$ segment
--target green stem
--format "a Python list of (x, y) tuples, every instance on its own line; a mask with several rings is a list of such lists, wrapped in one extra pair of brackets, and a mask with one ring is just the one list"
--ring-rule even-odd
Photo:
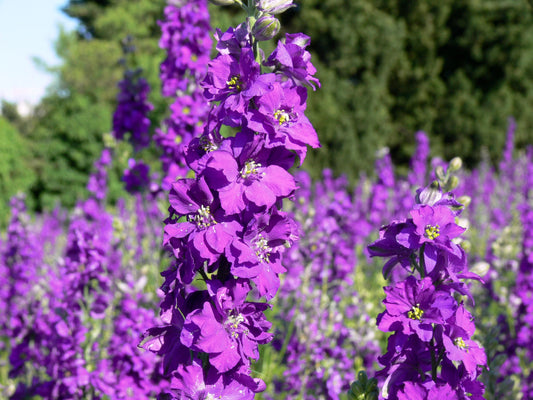
[(425, 271), (426, 273), (425, 262), (424, 253), (425, 247), (425, 243), (423, 243), (420, 249), (419, 254), (419, 261), (420, 263), (419, 268), (419, 272), (422, 279), (425, 278)]
[(431, 354), (432, 370), (432, 379), (435, 383), (437, 380), (437, 371), (438, 363), (435, 356), (434, 339), (432, 338), (430, 342), (430, 346), (431, 348), (430, 350)]

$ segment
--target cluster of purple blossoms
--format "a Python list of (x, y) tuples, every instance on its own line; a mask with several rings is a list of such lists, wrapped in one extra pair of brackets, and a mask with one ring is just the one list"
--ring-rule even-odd
[[(284, 264), (288, 271), (283, 281), (276, 303), (279, 334), (276, 333), (275, 346), (278, 341), (285, 341), (286, 345), (279, 343), (277, 357), (285, 369), (283, 376), (275, 380), (273, 387), (268, 391), (271, 399), (283, 398), (312, 400), (318, 398), (338, 400), (342, 393), (346, 392), (354, 378), (354, 361), (368, 370), (372, 369), (374, 361), (380, 352), (369, 317), (362, 300), (354, 290), (354, 278), (357, 261), (356, 246), (364, 240), (356, 229), (358, 224), (355, 206), (347, 189), (347, 180), (343, 177), (335, 179), (330, 170), (325, 170), (321, 181), (312, 184), (309, 175), (302, 171), (297, 174), (298, 189), (295, 195), (294, 217), (300, 228), (298, 244), (290, 249), (284, 257)], [(350, 297), (341, 295), (350, 292)]]
[[(162, 289), (165, 295), (161, 305), (161, 315), (164, 326), (150, 328), (145, 334), (144, 347), (163, 356), (164, 371), (170, 378), (171, 391), (159, 397), (165, 399), (204, 399), (208, 398), (253, 399), (255, 393), (265, 389), (265, 382), (252, 376), (252, 361), (259, 358), (258, 345), (268, 343), (273, 335), (268, 332), (271, 326), (264, 313), (271, 306), (260, 299), (272, 300), (280, 284), (279, 274), (286, 272), (281, 262), (282, 253), (296, 238), (296, 224), (280, 209), (283, 199), (290, 197), (296, 188), (295, 180), (288, 171), (294, 164), (295, 152), (303, 163), (307, 146), (319, 147), (317, 134), (304, 114), (306, 97), (305, 83), (317, 82), (308, 51), (309, 38), (303, 34), (287, 35), (267, 60), (263, 59), (257, 45), (252, 17), (257, 21), (266, 14), (261, 8), (262, 1), (245, 8), (249, 16), (248, 22), (216, 34), (218, 55), (208, 63), (207, 77), (201, 82), (205, 97), (212, 104), (202, 136), (191, 140), (185, 151), (185, 158), (196, 177), (172, 181), (169, 198), (170, 206), (164, 234), (164, 243), (172, 252), (175, 258), (171, 268), (162, 273), (165, 279)], [(219, 133), (223, 124), (238, 131), (234, 136), (224, 137)], [(262, 65), (270, 71), (262, 74)]]
[(183, 151), (192, 139), (201, 135), (209, 110), (209, 105), (202, 93), (203, 89), (198, 84), (205, 76), (212, 46), (207, 0), (175, 1), (169, 1), (164, 11), (165, 19), (159, 23), (163, 34), (158, 45), (168, 53), (160, 68), (160, 76), (162, 83), (162, 94), (175, 100), (170, 107), (171, 115), (164, 122), (164, 127), (157, 129), (154, 139), (162, 151), (161, 161), (164, 175), (162, 185), (165, 190), (169, 190), (172, 182), (178, 178), (186, 176), (187, 168), (183, 155)]
[(508, 373), (518, 373), (522, 380), (522, 385), (521, 389), (524, 399), (533, 398), (533, 374), (526, 369), (521, 368), (517, 353), (522, 352), (522, 357), (527, 365), (533, 365), (533, 343), (532, 339), (533, 331), (533, 211), (531, 203), (531, 188), (533, 188), (533, 148), (529, 147), (528, 152), (527, 180), (523, 194), (524, 200), (519, 206), (520, 215), (523, 228), (522, 251), (514, 291), (517, 296), (517, 309), (514, 317), (516, 318), (515, 337), (506, 343), (507, 361), (504, 365)]
[[(434, 398), (439, 395), (447, 399), (483, 399), (484, 386), (477, 380), (483, 366), (487, 365), (485, 352), (472, 338), (475, 328), (473, 318), (462, 302), (458, 303), (453, 294), (466, 296), (472, 300), (469, 288), (461, 279), (478, 279), (477, 275), (468, 271), (466, 252), (457, 243), (465, 229), (455, 223), (462, 207), (451, 192), (443, 193), (439, 181), (427, 187), (417, 191), (417, 203), (410, 212), (410, 218), (396, 221), (380, 229), (380, 238), (367, 247), (370, 255), (389, 258), (383, 268), (383, 276), (388, 277), (393, 269), (398, 266), (413, 273), (405, 279), (394, 282), (385, 289), (386, 297), (384, 302), (386, 310), (379, 315), (377, 320), (378, 328), (385, 332), (393, 332), (388, 341), (388, 352), (378, 359), (384, 367), (376, 376), (382, 380), (381, 398), (393, 400), (421, 399)], [(449, 175), (460, 167), (458, 161), (452, 160), (444, 178), (443, 187), (454, 188)]]
[[(16, 304), (5, 303), (9, 310), (1, 314), (11, 317), (6, 326), (11, 330), (5, 333), (11, 340), (9, 359), (11, 365), (9, 376), (19, 382), (14, 391), (7, 394), (13, 400), (39, 396), (49, 399), (79, 399), (83, 398), (104, 399), (147, 398), (154, 395), (168, 384), (160, 379), (159, 367), (160, 363), (154, 355), (148, 352), (141, 353), (137, 346), (137, 340), (144, 326), (155, 323), (154, 312), (140, 307), (143, 297), (128, 271), (121, 267), (121, 243), (114, 239), (113, 219), (104, 209), (107, 174), (106, 167), (110, 162), (110, 154), (107, 148), (96, 165), (96, 172), (90, 177), (88, 186), (93, 196), (86, 201), (80, 202), (71, 219), (65, 247), (59, 259), (49, 266), (37, 249), (54, 242), (61, 230), (54, 224), (47, 225), (48, 218), (44, 220), (43, 230), (31, 232), (21, 224), (24, 214), (20, 201), (13, 203), (13, 219), (9, 246), (5, 266), (11, 275), (20, 270), (26, 273), (4, 286), (10, 291), (9, 295), (2, 294), (2, 299), (12, 299)], [(27, 245), (16, 249), (15, 230)]]
[(150, 87), (145, 79), (140, 76), (141, 70), (131, 70), (127, 69), (124, 73), (124, 78), (118, 85), (120, 90), (117, 99), (117, 107), (113, 116), (113, 136), (118, 140), (123, 140), (129, 132), (128, 141), (133, 145), (135, 152), (147, 147), (150, 143), (150, 120), (147, 115), (154, 108), (147, 100), (150, 91)]

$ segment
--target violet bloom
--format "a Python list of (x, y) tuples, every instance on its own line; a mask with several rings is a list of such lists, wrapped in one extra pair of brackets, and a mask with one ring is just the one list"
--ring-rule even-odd
[(235, 127), (241, 125), (243, 116), (248, 109), (251, 99), (256, 96), (261, 96), (272, 88), (272, 84), (276, 78), (275, 74), (261, 74), (260, 70), (260, 66), (255, 60), (253, 52), (251, 48), (243, 48), (239, 59), (231, 55), (221, 54), (214, 59), (209, 63), (207, 75), (201, 86), (205, 87), (204, 96), (210, 101), (220, 101), (220, 105), (217, 109), (217, 114), (223, 123)]
[(294, 82), (295, 84), (300, 86), (306, 84), (310, 86), (315, 90), (315, 83), (320, 87), (320, 81), (312, 75), (316, 74), (316, 69), (310, 61), (311, 57), (310, 53), (305, 49), (310, 43), (310, 37), (300, 32), (295, 34), (286, 34), (285, 42), (279, 41), (277, 46), (268, 59), (265, 65), (275, 67)]
[(294, 178), (287, 170), (294, 161), (293, 154), (281, 148), (269, 149), (262, 148), (260, 137), (254, 136), (252, 141), (247, 140), (246, 135), (238, 135), (234, 140), (230, 139), (232, 152), (219, 150), (211, 153), (203, 173), (207, 183), (218, 192), (222, 208), (230, 215), (244, 211), (247, 205), (254, 204), (257, 208), (270, 209), (280, 199), (290, 196), (296, 188)]
[(438, 386), (432, 381), (420, 382), (411, 382), (405, 382), (404, 386), (396, 395), (395, 399), (402, 400), (417, 400), (436, 399), (457, 400), (461, 400), (453, 389), (447, 384), (445, 384)]
[(416, 334), (423, 342), (429, 342), (433, 336), (433, 324), (443, 324), (447, 318), (453, 314), (456, 302), (452, 296), (447, 292), (442, 292), (436, 291), (430, 278), (428, 277), (418, 282), (414, 276), (409, 276), (405, 281), (397, 283), (394, 287), (385, 287), (386, 297), (383, 302), (387, 310), (378, 316), (378, 329), (385, 331), (400, 331), (407, 335)]
[(268, 343), (272, 338), (272, 334), (268, 332), (272, 324), (266, 320), (263, 312), (270, 307), (265, 303), (245, 302), (246, 297), (251, 288), (244, 279), (229, 281), (224, 287), (217, 281), (208, 282), (214, 291), (214, 306), (211, 301), (206, 301), (201, 309), (195, 310), (186, 317), (180, 339), (183, 344), (193, 350), (209, 354), (210, 364), (216, 368), (220, 373), (225, 373), (242, 363), (249, 366), (250, 359), (258, 360), (259, 356), (258, 345)]
[(287, 271), (281, 264), (281, 253), (284, 249), (285, 242), (293, 242), (295, 229), (292, 221), (280, 213), (275, 213), (271, 215), (263, 214), (258, 217), (253, 217), (248, 223), (241, 238), (235, 239), (228, 248), (226, 252), (227, 259), (232, 263), (231, 270), (232, 274), (238, 277), (247, 278), (254, 282), (258, 290), (260, 296), (265, 296), (266, 300), (272, 299), (279, 287), (279, 274)]
[(380, 238), (368, 246), (368, 252), (371, 257), (391, 257), (383, 267), (383, 275), (386, 279), (390, 274), (393, 268), (398, 264), (407, 269), (411, 266), (412, 256), (414, 252), (420, 247), (415, 234), (414, 235), (415, 227), (411, 221), (395, 221), (390, 224), (380, 229)]
[(440, 249), (448, 251), (456, 255), (461, 254), (456, 245), (451, 240), (461, 235), (466, 230), (455, 223), (455, 215), (448, 207), (440, 205), (434, 206), (422, 205), (410, 211), (416, 228), (416, 232), (420, 238), (420, 243), (429, 243)]
[(199, 360), (194, 360), (191, 365), (179, 365), (176, 372), (172, 375), (171, 387), (177, 396), (161, 396), (162, 399), (174, 399), (179, 400), (183, 399), (194, 400), (207, 400), (214, 399), (237, 400), (254, 400), (254, 392), (230, 375), (220, 375), (214, 369), (210, 369), (206, 375)]
[(132, 193), (148, 191), (150, 184), (150, 177), (149, 175), (150, 167), (142, 161), (137, 161), (134, 159), (128, 159), (128, 167), (125, 171), (122, 179), (125, 184), (125, 189), (130, 193)]
[(182, 179), (173, 183), (169, 196), (171, 214), (179, 216), (187, 216), (186, 221), (169, 223), (165, 226), (165, 237), (164, 242), (174, 248), (175, 252), (180, 249), (180, 240), (186, 241), (188, 248), (186, 253), (191, 255), (193, 263), (190, 267), (196, 269), (206, 261), (210, 264), (214, 263), (233, 239), (234, 234), (237, 229), (237, 224), (225, 220), (223, 211), (218, 205), (204, 178), (198, 180), (190, 179)]
[(462, 362), (468, 374), (473, 377), (476, 377), (478, 365), (486, 365), (487, 362), (484, 350), (474, 341), (470, 339), (474, 332), (475, 326), (472, 317), (469, 312), (465, 309), (463, 305), (460, 305), (457, 310), (450, 323), (445, 326), (444, 330), (440, 336), (445, 350), (446, 357), (452, 361)]
[(274, 84), (272, 90), (256, 100), (257, 110), (251, 110), (250, 115), (247, 119), (247, 127), (254, 131), (266, 133), (266, 147), (283, 146), (288, 149), (296, 152), (300, 159), (300, 166), (303, 162), (307, 151), (307, 145), (317, 149), (320, 145), (316, 131), (308, 119), (304, 114), (306, 107), (307, 90), (302, 87), (287, 88), (278, 82)]

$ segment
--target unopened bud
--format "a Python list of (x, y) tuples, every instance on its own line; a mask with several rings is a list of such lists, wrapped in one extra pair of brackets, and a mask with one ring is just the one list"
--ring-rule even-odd
[(469, 253), (471, 251), (472, 247), (472, 246), (471, 242), (467, 240), (464, 240), (460, 242), (460, 245), (466, 253)]
[(218, 6), (226, 6), (235, 4), (235, 0), (209, 0), (209, 2)]
[(438, 181), (433, 181), (430, 185), (422, 189), (417, 191), (416, 200), (417, 204), (422, 204), (433, 205), (442, 198), (442, 192)]
[(435, 174), (438, 180), (440, 181), (444, 181), (446, 176), (444, 170), (442, 166), (437, 166), (435, 170)]
[(279, 32), (280, 28), (280, 22), (274, 17), (270, 15), (267, 15), (257, 19), (252, 29), (252, 33), (256, 40), (260, 41), (264, 41), (272, 39)]
[(455, 157), (450, 161), (448, 169), (450, 172), (454, 172), (460, 170), (462, 166), (462, 161), (460, 157)]
[(482, 277), (486, 275), (488, 272), (490, 268), (490, 264), (488, 262), (484, 261), (477, 261), (470, 269), (470, 271)]
[(463, 205), (465, 209), (466, 208), (470, 205), (470, 204), (472, 200), (470, 196), (465, 195), (457, 198), (457, 201)]
[(456, 176), (452, 176), (449, 180), (446, 189), (450, 191), (456, 188), (459, 184), (459, 178)]
[(293, 0), (259, 0), (257, 6), (260, 11), (273, 15), (281, 13), (292, 7), (294, 7)]

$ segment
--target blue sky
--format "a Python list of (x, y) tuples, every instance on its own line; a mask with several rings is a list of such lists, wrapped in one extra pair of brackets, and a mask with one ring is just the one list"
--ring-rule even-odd
[(31, 58), (35, 56), (43, 59), (46, 63), (54, 65), (60, 63), (54, 52), (53, 44), (58, 35), (60, 24), (70, 30), (75, 28), (75, 22), (60, 11), (60, 8), (66, 4), (69, 0), (0, 0), (0, 99), (16, 102), (23, 102), (36, 103), (40, 97), (44, 94), (46, 86), (51, 83), (52, 77), (45, 72), (38, 69)]

